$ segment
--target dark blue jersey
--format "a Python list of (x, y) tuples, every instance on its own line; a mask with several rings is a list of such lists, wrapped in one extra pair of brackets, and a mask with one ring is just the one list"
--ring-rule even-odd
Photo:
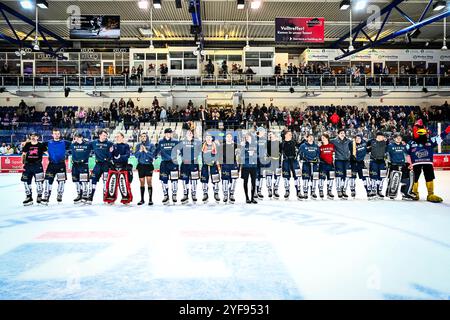
[[(139, 164), (152, 164), (155, 157), (156, 148), (154, 144), (147, 141), (146, 143), (141, 143), (137, 144), (136, 149), (135, 156), (138, 161)], [(145, 151), (141, 151), (141, 146), (144, 145), (145, 149)]]
[(317, 144), (314, 143), (310, 144), (307, 142), (305, 142), (300, 145), (299, 152), (299, 154), (301, 159), (309, 162), (318, 162), (320, 157), (320, 150)]
[(107, 140), (103, 142), (102, 142), (98, 139), (91, 142), (93, 151), (97, 162), (108, 162), (111, 160), (111, 156), (110, 149), (113, 145), (113, 143)]
[(63, 140), (56, 140), (58, 141), (51, 139), (53, 140), (49, 140), (46, 144), (48, 150), (49, 162), (52, 163), (60, 163), (65, 161), (66, 157), (66, 152), (70, 147), (71, 143), (62, 139)]
[(258, 158), (259, 160), (264, 159), (267, 155), (267, 140), (266, 138), (256, 137), (257, 145), (257, 150)]
[(356, 161), (360, 162), (364, 160), (367, 154), (367, 142), (364, 140), (362, 140), (360, 144), (356, 143), (356, 153), (355, 157)]
[(83, 143), (74, 142), (72, 143), (70, 148), (70, 152), (72, 156), (72, 162), (75, 163), (88, 163), (89, 159), (92, 149), (92, 144), (86, 141), (81, 142)]
[(247, 140), (244, 145), (241, 148), (240, 163), (241, 161), (242, 167), (248, 168), (257, 166), (257, 144), (252, 141), (250, 144)]
[(434, 151), (433, 149), (437, 146), (437, 142), (433, 139), (428, 139), (428, 141), (424, 144), (419, 143), (412, 140), (407, 144), (407, 151), (411, 158), (412, 165), (419, 164), (433, 164), (433, 159)]
[(177, 147), (183, 163), (188, 164), (197, 164), (199, 161), (199, 157), (201, 153), (202, 149), (202, 144), (200, 140), (196, 139), (188, 140), (187, 139), (180, 141), (180, 142)]
[(406, 159), (407, 149), (406, 145), (402, 144), (403, 143), (398, 144), (394, 142), (393, 142), (388, 145), (387, 151), (389, 156), (389, 158), (391, 163), (395, 165), (402, 165), (406, 163)]
[(127, 163), (131, 153), (130, 150), (130, 146), (126, 143), (119, 143), (113, 145), (112, 157), (112, 161), (117, 164), (118, 163)]
[(162, 138), (164, 139), (160, 139), (157, 145), (156, 150), (156, 155), (161, 155), (161, 160), (164, 161), (172, 161), (176, 160), (176, 154), (172, 154), (172, 150), (178, 145), (179, 141), (174, 139), (170, 139)]

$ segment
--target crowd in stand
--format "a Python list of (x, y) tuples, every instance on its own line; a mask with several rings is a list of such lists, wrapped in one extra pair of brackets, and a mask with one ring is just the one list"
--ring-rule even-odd
[(341, 128), (345, 128), (350, 135), (361, 134), (368, 136), (372, 133), (380, 130), (386, 132), (399, 133), (407, 137), (416, 119), (421, 118), (427, 123), (432, 122), (450, 122), (450, 113), (448, 103), (426, 109), (418, 107), (373, 107), (365, 108), (354, 106), (339, 106), (309, 107), (305, 109), (297, 108), (278, 107), (272, 103), (267, 104), (250, 103), (234, 108), (230, 106), (195, 106), (191, 100), (184, 106), (165, 107), (161, 105), (155, 96), (150, 107), (139, 106), (131, 99), (112, 100), (109, 107), (97, 108), (86, 108), (80, 107), (76, 111), (71, 108), (63, 110), (60, 106), (52, 113), (47, 112), (39, 119), (34, 118), (35, 108), (27, 106), (23, 100), (15, 112), (0, 115), (0, 129), (14, 129), (21, 122), (40, 122), (43, 128), (57, 127), (62, 129), (63, 135), (70, 137), (78, 128), (77, 124), (100, 124), (113, 128), (119, 123), (123, 123), (125, 130), (134, 130), (138, 136), (142, 124), (155, 125), (159, 122), (184, 122), (188, 128), (194, 121), (201, 121), (205, 128), (230, 129), (242, 129), (260, 126), (269, 127), (275, 125), (285, 127), (302, 134), (311, 133), (318, 136), (324, 132), (334, 133)]

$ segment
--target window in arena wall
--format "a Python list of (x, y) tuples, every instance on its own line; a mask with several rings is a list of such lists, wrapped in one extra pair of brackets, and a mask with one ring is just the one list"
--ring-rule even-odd
[(36, 75), (56, 75), (57, 73), (56, 60), (36, 60), (35, 63), (35, 69)]
[(193, 70), (197, 69), (197, 59), (184, 59), (184, 69), (191, 70)]
[(87, 76), (96, 75), (101, 75), (101, 68), (100, 61), (81, 61), (80, 67), (81, 75), (89, 75)]
[(417, 72), (417, 74), (422, 74), (426, 73), (426, 62), (424, 61), (413, 61), (412, 66), (413, 64), (413, 68), (416, 68)]
[(371, 74), (371, 62), (369, 61), (352, 61), (351, 64), (352, 67), (356, 67), (360, 69), (361, 74)]
[(170, 62), (170, 69), (173, 70), (182, 70), (182, 59), (171, 59)]
[(133, 60), (145, 60), (145, 54), (143, 53), (134, 53), (133, 56)]
[(60, 60), (62, 61), (58, 61), (58, 75), (63, 75), (67, 74), (71, 75), (78, 74), (79, 72), (79, 65), (78, 61), (64, 61)]
[(268, 60), (264, 59), (261, 59), (261, 67), (272, 67), (273, 65), (273, 61), (272, 59)]
[(399, 72), (399, 66), (398, 61), (386, 61), (385, 64), (388, 68), (389, 70), (389, 74), (393, 75), (397, 75)]
[(447, 76), (450, 75), (450, 61), (441, 61), (440, 66), (440, 74), (443, 75)]

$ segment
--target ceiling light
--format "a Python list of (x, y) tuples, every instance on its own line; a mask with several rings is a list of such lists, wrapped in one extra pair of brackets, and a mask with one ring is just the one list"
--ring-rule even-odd
[(237, 0), (237, 9), (244, 9), (245, 5), (245, 0)]
[(439, 11), (443, 9), (447, 6), (446, 1), (437, 1), (433, 6), (433, 11)]
[(155, 9), (161, 9), (161, 0), (153, 0), (153, 5)]
[(357, 0), (354, 6), (354, 9), (358, 11), (359, 10), (361, 10), (365, 8), (367, 4), (367, 0)]
[(45, 0), (36, 0), (36, 4), (39, 8), (44, 9), (48, 9), (48, 2)]
[(340, 10), (347, 10), (350, 6), (350, 0), (343, 0), (340, 4)]
[(37, 0), (36, 3), (39, 8), (44, 9), (48, 9), (48, 2), (45, 0)]
[(147, 10), (149, 5), (149, 4), (148, 0), (139, 0), (138, 3), (138, 7), (143, 10)]
[(261, 5), (261, 0), (252, 0), (251, 5), (251, 9), (259, 9)]
[(21, 7), (25, 9), (29, 9), (33, 8), (33, 2), (30, 0), (21, 0), (20, 3)]

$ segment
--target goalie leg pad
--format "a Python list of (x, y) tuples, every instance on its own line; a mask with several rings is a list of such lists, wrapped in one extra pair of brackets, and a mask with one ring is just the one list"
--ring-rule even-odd
[(104, 202), (109, 203), (113, 203), (115, 202), (117, 198), (117, 194), (118, 182), (119, 172), (114, 170), (109, 170), (108, 174), (108, 178), (105, 185), (104, 200)]
[(386, 193), (387, 196), (392, 198), (393, 196), (394, 198), (397, 196), (400, 185), (401, 181), (402, 183), (401, 176), (401, 172), (396, 170), (392, 170), (389, 176), (387, 188)]
[(129, 171), (127, 170), (122, 170), (124, 171), (119, 171), (119, 175), (118, 183), (120, 192), (122, 197), (121, 202), (123, 204), (127, 204), (131, 202), (132, 202), (133, 196), (132, 198), (131, 185), (129, 179)]

